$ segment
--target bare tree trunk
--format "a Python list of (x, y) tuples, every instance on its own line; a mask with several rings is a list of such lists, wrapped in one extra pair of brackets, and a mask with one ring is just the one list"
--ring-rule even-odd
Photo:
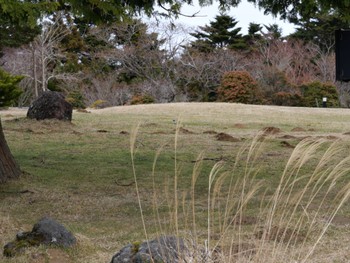
[(36, 52), (35, 45), (34, 47), (31, 43), (30, 45), (32, 49), (32, 58), (33, 68), (33, 72), (34, 86), (35, 96), (37, 99), (39, 95), (38, 90), (37, 77), (37, 73), (36, 56)]
[(1, 120), (0, 122), (0, 183), (4, 183), (9, 180), (18, 178), (21, 174), (21, 172), (20, 168), (12, 155), (5, 139), (1, 124)]
[(45, 47), (41, 46), (41, 64), (42, 70), (41, 74), (42, 80), (42, 91), (44, 91), (45, 92), (47, 88), (46, 81), (47, 83), (46, 76), (46, 61), (44, 52), (44, 48)]

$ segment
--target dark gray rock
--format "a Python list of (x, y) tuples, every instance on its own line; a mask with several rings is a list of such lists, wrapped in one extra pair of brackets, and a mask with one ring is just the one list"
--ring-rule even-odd
[(35, 100), (29, 108), (27, 113), (27, 117), (31, 119), (35, 119), (39, 120), (50, 119), (66, 120), (71, 121), (73, 108), (71, 104), (66, 101), (64, 96), (60, 92), (47, 91), (42, 94), (37, 100)]
[(184, 243), (183, 239), (172, 236), (164, 236), (148, 242), (130, 244), (121, 249), (118, 253), (113, 256), (111, 263), (147, 263), (151, 262), (158, 263), (173, 263), (182, 262), (181, 259), (190, 253)]
[(41, 243), (44, 244), (53, 244), (65, 247), (68, 247), (72, 246), (76, 243), (76, 239), (64, 226), (52, 219), (47, 217), (43, 217), (39, 222), (35, 224), (32, 230), (31, 234), (41, 239)]
[(54, 245), (63, 247), (67, 248), (73, 246), (76, 242), (76, 238), (62, 225), (56, 221), (47, 217), (43, 217), (39, 222), (35, 224), (31, 232), (19, 232), (16, 236), (16, 240), (5, 245), (3, 253), (5, 257), (11, 257), (23, 252), (25, 248), (33, 246), (46, 245)]

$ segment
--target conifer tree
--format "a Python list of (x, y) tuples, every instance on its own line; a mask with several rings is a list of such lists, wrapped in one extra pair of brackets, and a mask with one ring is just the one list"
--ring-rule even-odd
[(201, 29), (190, 34), (197, 40), (191, 43), (193, 48), (195, 48), (203, 52), (209, 52), (215, 49), (229, 48), (230, 49), (245, 49), (246, 47), (245, 41), (240, 33), (241, 29), (240, 27), (236, 27), (238, 22), (234, 18), (224, 14), (222, 14), (215, 17), (215, 20), (210, 22), (210, 25), (206, 25), (202, 27), (198, 27)]
[(5, 71), (0, 68), (0, 107), (4, 107), (11, 106), (14, 102), (20, 95), (22, 92), (20, 88), (18, 87), (18, 83), (24, 78), (21, 76), (13, 76), (9, 74)]
[(345, 28), (349, 28), (350, 23), (341, 19), (337, 13), (317, 13), (313, 19), (305, 19), (301, 18), (296, 24), (296, 32), (289, 36), (296, 39), (300, 39), (306, 42), (311, 42), (319, 46), (322, 51), (327, 52), (333, 50), (335, 41), (335, 30)]

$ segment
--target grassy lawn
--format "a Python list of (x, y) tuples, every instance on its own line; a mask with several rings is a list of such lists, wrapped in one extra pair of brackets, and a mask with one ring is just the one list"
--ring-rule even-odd
[[(23, 255), (10, 259), (0, 258), (0, 262), (54, 262), (55, 257), (60, 258), (61, 262), (109, 262), (113, 255), (127, 243), (146, 240), (139, 206), (141, 202), (148, 237), (153, 238), (162, 233), (169, 234), (194, 235), (199, 243), (204, 244), (208, 237), (208, 211), (210, 211), (211, 244), (219, 244), (221, 248), (232, 247), (230, 236), (242, 241), (238, 244), (253, 244), (259, 237), (259, 229), (266, 226), (260, 220), (270, 212), (261, 208), (269, 205), (277, 188), (281, 186), (280, 179), (291, 155), (295, 163), (302, 162), (304, 154), (306, 162), (294, 169), (292, 179), (299, 176), (294, 185), (290, 180), (285, 182), (286, 191), (281, 196), (282, 207), (293, 211), (293, 204), (298, 203), (294, 216), (300, 219), (297, 235), (308, 235), (307, 241), (293, 240), (294, 233), (289, 234), (293, 249), (303, 254), (303, 249), (313, 244), (312, 239), (327, 221), (326, 212), (334, 206), (333, 201), (350, 180), (350, 161), (338, 168), (345, 173), (337, 181), (325, 180), (324, 184), (311, 203), (297, 200), (309, 180), (307, 176), (317, 169), (318, 164), (324, 170), (337, 171), (336, 165), (350, 154), (350, 111), (346, 109), (298, 108), (216, 103), (178, 103), (173, 104), (129, 106), (92, 110), (88, 113), (74, 112), (72, 123), (26, 120), (26, 110), (12, 109), (0, 112), (5, 135), (12, 152), (24, 172), (22, 179), (0, 186), (0, 240), (2, 246), (14, 239), (17, 232), (31, 230), (34, 223), (44, 216), (50, 216), (65, 225), (79, 239), (76, 248), (62, 251), (42, 247), (29, 249)], [(347, 201), (337, 212), (321, 242), (307, 262), (346, 262), (350, 260), (348, 253), (350, 214), (349, 205)], [(281, 244), (278, 236), (270, 229), (269, 244), (286, 256), (289, 252)], [(311, 154), (308, 149), (295, 147), (304, 140), (311, 142), (322, 141)], [(287, 228), (294, 219), (286, 218), (287, 213), (276, 210), (274, 215)], [(340, 150), (330, 153), (325, 162), (320, 164), (323, 155), (331, 144), (338, 144)], [(134, 139), (134, 166), (137, 179), (138, 193), (135, 186), (130, 145), (130, 139)], [(218, 161), (223, 165), (216, 178), (210, 176), (211, 170)], [(242, 193), (246, 189), (244, 196), (251, 201), (241, 209)], [(276, 252), (275, 262), (292, 262), (292, 258), (281, 260)], [(257, 135), (265, 129), (265, 134), (252, 144)], [(313, 220), (315, 224), (309, 234), (307, 227)], [(212, 202), (208, 208), (208, 193), (210, 189)], [(132, 136), (133, 130), (139, 125), (136, 137)], [(312, 187), (303, 195), (312, 196)], [(227, 223), (235, 226), (224, 231)], [(195, 188), (190, 187), (196, 177)], [(215, 183), (209, 188), (210, 178)], [(294, 197), (290, 197), (290, 192), (297, 193)], [(250, 154), (251, 144), (255, 147)]]

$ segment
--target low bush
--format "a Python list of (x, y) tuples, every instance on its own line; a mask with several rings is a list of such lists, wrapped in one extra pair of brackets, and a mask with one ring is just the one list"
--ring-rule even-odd
[(108, 106), (108, 102), (104, 100), (100, 100), (100, 99), (92, 103), (90, 107), (93, 108), (97, 108), (95, 109), (100, 108), (104, 108)]
[(301, 97), (299, 94), (293, 94), (289, 92), (278, 92), (274, 94), (273, 93), (271, 100), (273, 105), (286, 106), (298, 106), (300, 105)]
[(253, 79), (249, 73), (245, 71), (232, 71), (224, 73), (222, 78), (220, 87), (218, 89), (218, 99), (223, 102), (234, 102), (250, 104), (257, 104), (260, 100), (259, 90), (257, 82)]
[(338, 93), (336, 88), (337, 87), (332, 84), (328, 83), (324, 83), (317, 81), (313, 81), (315, 82), (306, 83), (299, 86), (299, 88), (301, 92), (302, 98), (301, 102), (301, 106), (310, 107), (321, 107), (322, 105), (323, 98), (326, 97), (327, 99), (327, 107), (339, 107), (339, 100)]
[(155, 102), (154, 98), (152, 96), (148, 95), (134, 95), (131, 100), (130, 103), (131, 105), (144, 104), (150, 104)]
[(22, 92), (20, 88), (18, 86), (19, 82), (24, 78), (21, 76), (14, 76), (8, 73), (0, 68), (0, 107), (3, 107), (12, 106), (14, 102), (18, 99)]
[(67, 95), (66, 100), (68, 102), (74, 107), (72, 108), (81, 109), (85, 109), (86, 107), (84, 100), (84, 98), (80, 91), (72, 91)]

